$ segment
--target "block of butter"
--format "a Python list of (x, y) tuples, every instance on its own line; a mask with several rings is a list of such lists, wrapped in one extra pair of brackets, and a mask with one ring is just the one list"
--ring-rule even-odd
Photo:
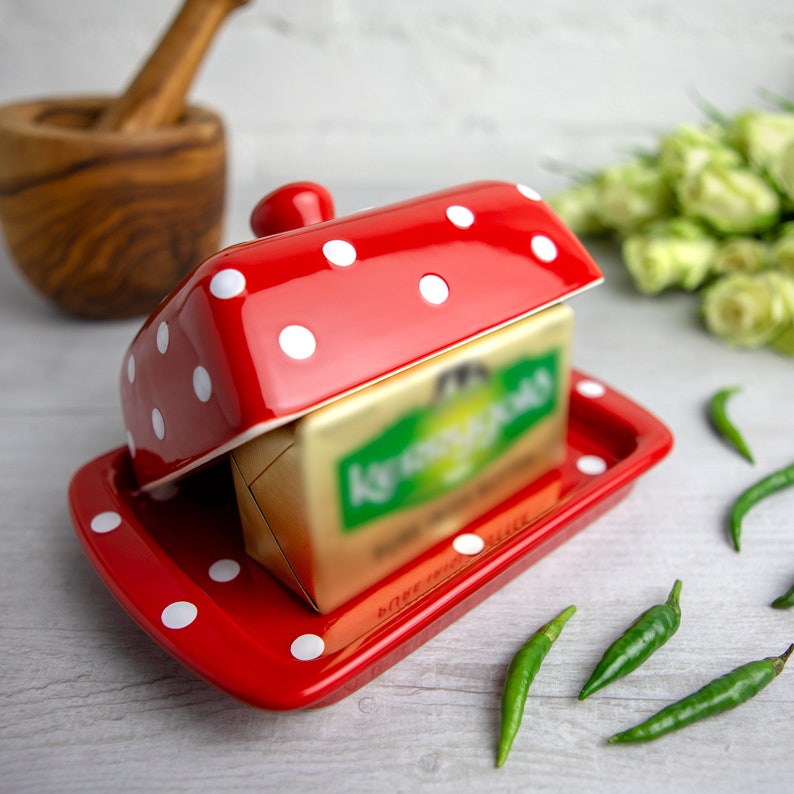
[(130, 465), (137, 488), (146, 493), (231, 458), (248, 552), (319, 611), (328, 612), (384, 577), (391, 583), (410, 577), (406, 564), (421, 552), (522, 489), (559, 460), (565, 433), (571, 315), (562, 302), (603, 281), (596, 262), (536, 192), (524, 184), (483, 180), (335, 218), (328, 192), (313, 183), (293, 183), (262, 198), (252, 215), (252, 229), (262, 238), (227, 247), (200, 264), (145, 322), (123, 357), (120, 390)]
[(247, 552), (322, 613), (328, 613), (453, 533), (562, 462), (566, 435), (573, 311), (561, 303), (496, 330), (367, 387), (253, 439), (231, 451), (231, 462)]

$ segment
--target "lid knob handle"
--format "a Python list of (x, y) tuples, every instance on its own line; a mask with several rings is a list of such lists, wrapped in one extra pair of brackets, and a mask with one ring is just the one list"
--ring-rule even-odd
[(263, 237), (334, 219), (333, 200), (328, 190), (321, 185), (311, 182), (295, 182), (281, 187), (265, 196), (258, 202), (251, 213), (250, 226), (256, 237)]

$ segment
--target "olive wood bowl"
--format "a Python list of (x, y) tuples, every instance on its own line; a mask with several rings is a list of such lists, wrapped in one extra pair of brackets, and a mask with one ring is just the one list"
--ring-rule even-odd
[(117, 318), (149, 314), (186, 274), (220, 247), (225, 196), (226, 152), (224, 128), (220, 116), (206, 109), (189, 105), (174, 124), (136, 132), (96, 129), (95, 122), (113, 99), (100, 96), (23, 102), (0, 107), (0, 220), (11, 255), (27, 281), (66, 313), (89, 318)]

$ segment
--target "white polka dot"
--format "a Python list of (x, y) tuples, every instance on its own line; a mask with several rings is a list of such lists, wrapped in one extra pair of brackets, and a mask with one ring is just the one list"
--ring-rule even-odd
[(239, 271), (235, 269), (224, 269), (215, 274), (211, 280), (209, 288), (212, 295), (217, 298), (222, 299), (229, 299), (237, 296), (245, 290), (246, 282), (244, 275)]
[(475, 217), (472, 211), (465, 206), (457, 205), (451, 205), (446, 210), (446, 216), (451, 223), (458, 228), (467, 229), (474, 223)]
[(210, 376), (206, 369), (202, 366), (198, 366), (194, 369), (193, 376), (193, 389), (198, 399), (202, 402), (206, 403), (210, 398), (212, 394), (212, 385)]
[(322, 248), (323, 254), (329, 263), (341, 267), (346, 267), (351, 265), (356, 261), (357, 255), (355, 247), (347, 241), (341, 240), (330, 240), (325, 243)]
[(165, 437), (165, 428), (163, 416), (159, 410), (156, 408), (152, 410), (151, 417), (152, 427), (156, 436), (160, 441)]
[(130, 384), (134, 383), (136, 375), (136, 361), (134, 355), (130, 355), (127, 362), (127, 377)]
[(122, 521), (120, 514), (114, 511), (109, 511), (96, 514), (89, 524), (92, 531), (98, 534), (104, 534), (112, 531), (116, 529), (121, 525)]
[(516, 187), (520, 194), (529, 199), (533, 201), (541, 201), (542, 199), (541, 195), (536, 191), (529, 187), (523, 184), (517, 184)]
[(606, 389), (603, 384), (593, 380), (581, 380), (576, 385), (576, 391), (583, 396), (590, 398), (597, 398), (601, 397), (606, 393)]
[(557, 256), (557, 248), (554, 242), (546, 236), (542, 235), (535, 235), (532, 239), (530, 244), (533, 254), (540, 260), (544, 262), (550, 262), (555, 260)]
[(301, 661), (307, 661), (315, 659), (322, 655), (326, 646), (322, 638), (313, 634), (305, 634), (296, 638), (291, 645), (290, 651), (294, 658)]
[(449, 288), (446, 282), (440, 276), (433, 274), (427, 274), (420, 279), (419, 286), (420, 295), (428, 302), (437, 305), (444, 303), (447, 299), (449, 295)]
[(291, 358), (298, 360), (306, 359), (310, 357), (314, 354), (316, 347), (316, 341), (314, 336), (309, 329), (299, 325), (290, 325), (283, 328), (279, 335), (279, 344), (283, 352)]
[(470, 556), (474, 556), (482, 552), (485, 546), (484, 540), (479, 536), (473, 533), (465, 533), (455, 537), (452, 544), (455, 551), (462, 555)]
[(130, 456), (134, 458), (136, 453), (136, 449), (133, 436), (132, 436), (131, 432), (127, 431), (126, 434), (126, 441), (130, 455)]
[(596, 475), (601, 474), (607, 470), (607, 462), (601, 457), (594, 455), (583, 455), (576, 462), (576, 467), (581, 473), (589, 475)]
[(166, 483), (149, 491), (149, 497), (154, 501), (159, 503), (170, 501), (178, 495), (179, 489), (175, 483)]
[(212, 580), (221, 583), (232, 581), (239, 575), (241, 568), (240, 564), (234, 560), (230, 559), (223, 559), (217, 561), (210, 566), (209, 571), (209, 575)]
[(181, 629), (187, 627), (196, 619), (198, 612), (197, 608), (193, 603), (186, 601), (178, 601), (170, 604), (161, 612), (161, 621), (166, 628), (173, 629)]
[(166, 322), (161, 322), (158, 328), (156, 336), (156, 343), (158, 351), (162, 354), (166, 354), (169, 343), (169, 329)]

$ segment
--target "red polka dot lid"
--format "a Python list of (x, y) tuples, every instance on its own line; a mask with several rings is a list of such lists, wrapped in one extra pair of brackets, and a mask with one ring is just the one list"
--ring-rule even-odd
[(146, 489), (177, 478), (258, 435), (396, 372), (547, 307), (603, 280), (600, 271), (583, 247), (534, 191), (524, 186), (499, 182), (479, 182), (337, 219), (310, 218), (312, 225), (272, 234), (296, 221), (277, 219), (285, 214), (278, 202), (300, 205), (295, 197), (322, 194), (320, 186), (288, 186), (268, 197), (251, 225), (271, 235), (225, 249), (202, 263), (144, 324), (125, 356), (121, 376), (121, 400), (133, 468), (138, 484)]

